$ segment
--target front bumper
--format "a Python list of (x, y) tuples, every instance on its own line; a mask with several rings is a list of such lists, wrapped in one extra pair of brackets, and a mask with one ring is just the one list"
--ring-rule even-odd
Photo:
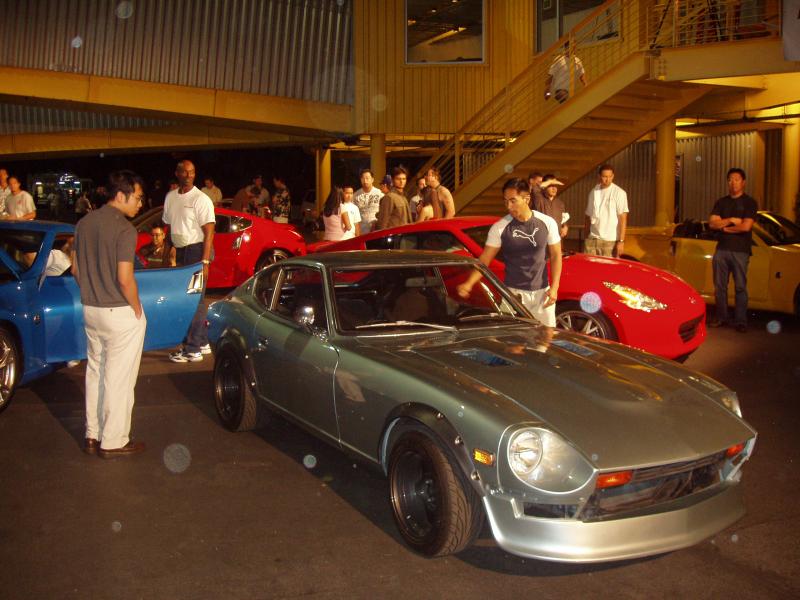
[(725, 529), (745, 514), (739, 487), (734, 481), (660, 506), (656, 509), (642, 510), (632, 514), (602, 521), (584, 522), (578, 520), (525, 517), (522, 505), (518, 498), (500, 495), (487, 495), (483, 499), (487, 517), (498, 545), (510, 553), (526, 557), (562, 562), (599, 562), (629, 559), (668, 552), (693, 545)]

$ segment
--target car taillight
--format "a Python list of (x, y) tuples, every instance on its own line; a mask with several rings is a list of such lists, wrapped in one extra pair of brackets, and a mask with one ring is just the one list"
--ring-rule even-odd
[(608, 473), (599, 475), (597, 480), (596, 487), (598, 489), (602, 489), (624, 485), (631, 481), (633, 472), (629, 470), (620, 472)]

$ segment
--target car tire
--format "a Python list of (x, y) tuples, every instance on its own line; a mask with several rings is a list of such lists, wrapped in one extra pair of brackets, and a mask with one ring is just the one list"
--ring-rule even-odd
[(466, 481), (446, 451), (427, 434), (421, 431), (410, 431), (401, 437), (393, 447), (389, 459), (388, 470), (390, 489), (390, 498), (395, 522), (404, 541), (414, 550), (428, 557), (443, 556), (457, 553), (468, 547), (479, 533), (483, 525), (484, 513), (479, 496)]
[(19, 357), (19, 353), (15, 336), (7, 327), (0, 326), (0, 412), (6, 409), (10, 402), (14, 394), (18, 377)]
[(265, 267), (291, 257), (290, 253), (284, 250), (277, 248), (265, 252), (260, 256), (256, 264), (255, 272), (258, 272)]
[(581, 333), (595, 337), (616, 341), (619, 339), (616, 330), (608, 318), (600, 311), (589, 313), (582, 308), (578, 301), (558, 301), (556, 311), (556, 324), (557, 328)]
[(259, 426), (262, 415), (262, 410), (252, 391), (243, 369), (241, 360), (236, 352), (230, 347), (224, 347), (215, 355), (214, 376), (214, 393), (215, 407), (221, 423), (228, 429), (232, 431), (250, 431)]

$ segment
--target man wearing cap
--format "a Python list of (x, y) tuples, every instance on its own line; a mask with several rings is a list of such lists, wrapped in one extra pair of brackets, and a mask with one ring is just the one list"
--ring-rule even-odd
[(567, 222), (569, 218), (564, 202), (559, 198), (557, 198), (558, 191), (558, 187), (564, 184), (557, 179), (551, 174), (547, 174), (539, 186), (542, 191), (538, 199), (532, 194), (532, 206), (534, 210), (551, 216), (559, 227), (559, 233), (561, 238), (567, 237), (568, 229)]
[(585, 218), (584, 230), (585, 236), (585, 253), (608, 257), (621, 256), (623, 252), (627, 221), (628, 208), (627, 193), (613, 182), (614, 176), (614, 168), (608, 164), (604, 164), (598, 170), (599, 183), (593, 189), (589, 195)]
[(408, 202), (405, 196), (404, 191), (407, 180), (408, 172), (403, 166), (392, 168), (392, 188), (381, 199), (376, 223), (373, 230), (380, 230), (407, 224), (411, 222), (411, 216)]
[[(555, 309), (562, 268), (562, 255), (557, 223), (550, 216), (531, 209), (528, 202), (530, 188), (522, 178), (508, 179), (503, 188), (503, 196), (508, 215), (493, 224), (488, 233), (485, 247), (479, 260), (488, 267), (502, 249), (505, 266), (505, 283), (521, 300), (534, 317), (545, 326), (556, 327)], [(469, 298), (472, 288), (481, 278), (481, 272), (475, 269), (467, 280), (457, 287), (458, 294), (464, 298)], [(546, 253), (550, 255), (550, 276), (548, 281)]]

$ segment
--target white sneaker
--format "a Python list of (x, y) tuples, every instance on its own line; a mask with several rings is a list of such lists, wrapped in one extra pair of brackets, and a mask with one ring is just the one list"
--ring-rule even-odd
[(210, 344), (206, 344), (202, 346), (201, 345), (200, 350), (201, 354), (206, 355), (208, 355), (212, 353), (212, 348), (211, 350)]
[(179, 363), (194, 362), (198, 362), (203, 360), (203, 355), (199, 352), (187, 352), (183, 349), (169, 354), (169, 360), (173, 362)]

